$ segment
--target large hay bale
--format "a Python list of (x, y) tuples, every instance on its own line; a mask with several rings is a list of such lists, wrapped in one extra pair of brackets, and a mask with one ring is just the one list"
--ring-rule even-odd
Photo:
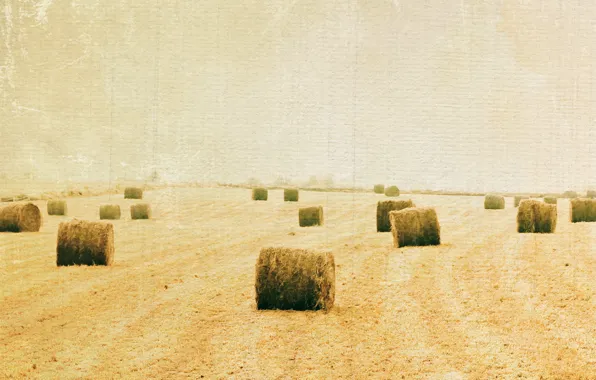
[(130, 206), (131, 219), (150, 219), (151, 217), (151, 208), (149, 204), (142, 203), (144, 204), (135, 204)]
[(373, 189), (375, 193), (380, 194), (384, 194), (385, 190), (385, 186), (382, 184), (376, 184)]
[(301, 227), (305, 227), (318, 225), (322, 225), (324, 220), (323, 215), (323, 206), (315, 206), (313, 207), (299, 208), (299, 224)]
[(143, 197), (143, 190), (142, 188), (130, 187), (126, 187), (124, 193), (124, 198), (127, 199), (142, 199)]
[(596, 222), (596, 199), (578, 198), (570, 200), (570, 218), (572, 223), (581, 222)]
[(504, 209), (505, 207), (505, 200), (503, 196), (494, 194), (487, 194), (485, 197), (484, 204), (484, 208), (487, 209)]
[(13, 204), (0, 208), (0, 232), (36, 232), (40, 230), (42, 219), (41, 212), (37, 206), (31, 203), (24, 204)]
[(416, 207), (411, 200), (400, 200), (398, 201), (391, 200), (387, 201), (379, 201), (377, 205), (377, 232), (391, 232), (391, 224), (389, 214), (392, 211), (398, 211), (410, 207)]
[(408, 208), (398, 211), (392, 211), (389, 213), (391, 222), (391, 227), (393, 235), (394, 247), (436, 245), (440, 245), (440, 227), (437, 215), (435, 209), (431, 208)]
[(514, 198), (514, 207), (518, 207), (520, 202), (525, 199), (529, 199), (529, 197), (528, 196), (524, 196), (516, 195)]
[(563, 193), (563, 197), (571, 199), (578, 198), (578, 196), (577, 192), (569, 190)]
[(548, 204), (535, 200), (523, 200), (519, 206), (517, 218), (517, 228), (519, 233), (554, 233), (556, 228), (557, 218), (557, 209), (556, 205)]
[(558, 201), (559, 200), (555, 197), (544, 197), (544, 202), (547, 204), (552, 204), (556, 205)]
[(588, 190), (587, 193), (586, 197), (589, 198), (596, 198), (596, 190)]
[(58, 266), (81, 265), (111, 265), (113, 261), (114, 251), (114, 232), (112, 224), (97, 222), (91, 222), (80, 220), (72, 220), (72, 221), (60, 223), (58, 231), (57, 248), (57, 257), (56, 262)]
[(67, 205), (65, 200), (48, 200), (47, 203), (47, 211), (48, 215), (66, 215), (67, 211)]
[(120, 219), (121, 215), (120, 206), (118, 205), (111, 205), (107, 204), (109, 205), (100, 205), (100, 219), (106, 219), (111, 220)]
[(400, 195), (400, 192), (398, 187), (396, 186), (391, 186), (385, 189), (385, 195), (391, 197), (395, 197)]
[(323, 253), (300, 249), (282, 248), (262, 248), (256, 264), (255, 286), (257, 309), (328, 310), (333, 306), (335, 295), (335, 268), (334, 257), (332, 253)]
[(297, 189), (284, 189), (284, 201), (293, 202), (297, 202), (299, 199), (299, 190)]
[(256, 201), (267, 201), (268, 197), (268, 190), (264, 188), (256, 188), (252, 189), (252, 199)]

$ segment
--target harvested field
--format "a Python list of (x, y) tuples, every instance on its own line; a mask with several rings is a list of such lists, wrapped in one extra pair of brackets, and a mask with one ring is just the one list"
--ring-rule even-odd
[[(407, 379), (470, 379), (503, 378), (588, 379), (596, 373), (596, 269), (596, 224), (568, 222), (569, 202), (559, 202), (556, 234), (517, 234), (516, 209), (510, 207), (500, 212), (484, 212), (482, 196), (410, 195), (415, 204), (435, 207), (441, 224), (441, 246), (393, 248), (390, 234), (377, 234), (374, 216), (379, 198), (372, 192), (356, 194), (300, 191), (301, 202), (325, 207), (325, 224), (318, 228), (299, 228), (295, 222), (299, 204), (283, 202), (283, 190), (270, 190), (270, 202), (252, 202), (245, 189), (167, 189), (145, 192), (143, 201), (152, 204), (155, 218), (144, 223), (125, 218), (113, 221), (116, 255), (113, 266), (56, 267), (56, 235), (60, 218), (47, 218), (38, 232), (23, 234), (0, 234), (0, 352), (0, 378), (83, 378), (88, 379), (209, 378), (390, 378), (397, 373)], [(261, 247), (282, 246), (332, 252), (336, 260), (335, 303), (329, 312), (257, 311), (255, 299), (255, 266)], [(68, 198), (68, 212), (71, 217), (98, 221), (98, 204), (114, 203), (127, 208), (131, 201), (105, 196)], [(42, 208), (46, 202), (32, 202)]]

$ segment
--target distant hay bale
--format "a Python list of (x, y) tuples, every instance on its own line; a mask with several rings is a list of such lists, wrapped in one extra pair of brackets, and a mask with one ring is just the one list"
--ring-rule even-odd
[(398, 187), (396, 186), (391, 186), (385, 189), (385, 195), (391, 197), (395, 197), (400, 195), (400, 192)]
[(520, 202), (525, 199), (529, 199), (529, 197), (527, 196), (520, 196), (518, 195), (514, 197), (514, 207), (518, 207)]
[(374, 192), (378, 194), (384, 194), (385, 190), (385, 186), (382, 184), (378, 184), (374, 185)]
[(530, 199), (521, 201), (519, 206), (517, 218), (517, 227), (519, 233), (554, 233), (556, 228), (557, 220), (557, 209), (556, 205), (544, 203), (537, 200), (528, 200)]
[(577, 192), (569, 190), (563, 193), (563, 197), (572, 199), (574, 198), (578, 198), (578, 196)]
[(106, 219), (111, 220), (120, 219), (121, 215), (120, 206), (118, 205), (100, 205), (100, 219)]
[(143, 190), (142, 188), (130, 187), (126, 187), (124, 193), (124, 198), (127, 199), (142, 199), (143, 197)]
[(83, 265), (111, 265), (113, 261), (114, 251), (114, 233), (112, 224), (97, 222), (91, 222), (80, 220), (67, 221), (59, 224), (57, 243), (57, 255), (56, 262), (58, 266)]
[(581, 222), (596, 222), (596, 199), (578, 198), (570, 200), (570, 218), (572, 223)]
[(494, 194), (489, 194), (485, 196), (484, 204), (484, 208), (487, 209), (504, 209), (505, 207), (505, 200), (503, 196)]
[(555, 197), (544, 197), (544, 202), (547, 204), (552, 204), (556, 205), (558, 201), (559, 200)]
[(30, 202), (25, 204), (13, 204), (0, 208), (0, 232), (38, 232), (41, 226), (42, 218), (41, 213), (38, 207)]
[(262, 248), (256, 264), (255, 286), (257, 309), (308, 310), (328, 310), (333, 306), (335, 295), (335, 264), (333, 254), (300, 249), (284, 248)]
[(135, 204), (130, 206), (131, 219), (150, 219), (151, 217), (151, 208), (149, 204), (144, 203), (142, 204)]
[(596, 198), (596, 190), (588, 190), (587, 193), (586, 197), (592, 199), (592, 198)]
[(252, 189), (252, 199), (256, 201), (267, 201), (268, 197), (268, 190), (264, 188), (256, 188)]
[(377, 232), (391, 232), (391, 224), (389, 214), (392, 211), (398, 211), (406, 208), (415, 206), (411, 200), (400, 200), (398, 201), (391, 200), (387, 201), (379, 201), (377, 205)]
[(302, 227), (314, 226), (318, 225), (322, 225), (324, 221), (323, 210), (323, 206), (315, 206), (313, 207), (299, 208), (299, 226)]
[(48, 200), (47, 203), (47, 211), (48, 215), (66, 215), (67, 211), (67, 205), (65, 200)]
[(297, 189), (284, 189), (284, 201), (293, 202), (297, 202), (299, 199), (299, 190)]
[(435, 209), (431, 208), (406, 208), (399, 211), (392, 211), (389, 213), (393, 238), (394, 247), (415, 246), (440, 245), (440, 227), (437, 215)]

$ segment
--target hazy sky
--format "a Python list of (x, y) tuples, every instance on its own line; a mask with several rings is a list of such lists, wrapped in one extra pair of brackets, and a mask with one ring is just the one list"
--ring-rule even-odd
[(102, 180), (124, 176), (144, 178), (156, 167), (165, 179), (238, 182), (254, 176), (268, 182), (279, 176), (304, 179), (314, 175), (334, 174), (337, 182), (366, 186), (379, 182), (413, 188), (483, 191), (555, 191), (596, 186), (596, 148), (593, 95), (596, 8), (584, 1), (442, 1), (248, 0), (242, 1), (158, 0), (35, 0), (5, 0), (0, 16), (0, 172), (12, 177), (25, 172), (47, 179)]

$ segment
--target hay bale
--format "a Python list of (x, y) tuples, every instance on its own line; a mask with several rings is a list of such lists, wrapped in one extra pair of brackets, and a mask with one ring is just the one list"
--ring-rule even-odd
[(130, 206), (131, 219), (150, 219), (151, 217), (151, 208), (149, 204), (135, 204)]
[(552, 204), (540, 203), (539, 201), (539, 206), (535, 211), (535, 224), (534, 222), (535, 233), (554, 233), (556, 229), (557, 221), (557, 206)]
[(299, 190), (297, 189), (284, 189), (284, 201), (293, 202), (297, 202), (299, 199)]
[(530, 232), (534, 232), (534, 225), (535, 221), (534, 214), (534, 208), (533, 204), (538, 201), (532, 200), (523, 200), (520, 204), (518, 209), (517, 220), (517, 224), (518, 232), (523, 233)]
[(399, 196), (400, 194), (399, 188), (396, 186), (391, 186), (385, 189), (385, 195), (391, 197)]
[(57, 246), (57, 255), (56, 262), (58, 266), (81, 265), (111, 265), (113, 261), (114, 251), (114, 233), (112, 224), (79, 220), (72, 220), (72, 221), (60, 223), (58, 231)]
[(596, 222), (596, 199), (578, 198), (570, 200), (570, 218), (572, 223), (581, 222)]
[(126, 187), (124, 193), (124, 198), (127, 199), (142, 199), (143, 197), (143, 190), (142, 188), (130, 187)]
[(256, 188), (252, 189), (252, 199), (256, 201), (267, 201), (268, 197), (268, 190), (264, 188)]
[(548, 204), (535, 200), (523, 200), (519, 206), (517, 218), (517, 228), (519, 233), (554, 233), (556, 228), (557, 218), (557, 209), (556, 205)]
[(262, 248), (256, 264), (255, 286), (257, 309), (308, 310), (330, 309), (333, 305), (335, 297), (335, 268), (334, 257), (332, 253), (313, 252), (309, 250), (285, 248)]
[(596, 198), (596, 190), (588, 190), (587, 193), (586, 197), (592, 199), (592, 198)]
[(315, 206), (313, 207), (299, 208), (299, 223), (300, 227), (305, 227), (318, 225), (322, 225), (324, 220), (323, 215), (323, 206)]
[(376, 184), (373, 189), (375, 193), (380, 194), (384, 194), (385, 190), (385, 186), (382, 184)]
[(38, 232), (41, 226), (42, 220), (41, 212), (37, 206), (31, 203), (27, 203), (23, 204), (13, 204), (0, 208), (0, 232)]
[(558, 201), (559, 200), (555, 197), (544, 197), (544, 202), (547, 204), (552, 204), (556, 205)]
[(410, 207), (416, 207), (411, 200), (402, 200), (396, 201), (391, 200), (387, 201), (379, 201), (377, 205), (377, 232), (391, 232), (391, 224), (389, 214), (392, 211), (398, 211)]
[(391, 222), (391, 227), (393, 235), (394, 247), (436, 245), (440, 245), (440, 227), (437, 215), (435, 209), (431, 208), (408, 208), (398, 211), (391, 211), (389, 214)]
[(577, 192), (569, 190), (563, 193), (563, 197), (571, 199), (576, 198), (578, 198), (578, 196)]
[(504, 209), (505, 207), (505, 200), (503, 196), (494, 194), (488, 194), (485, 196), (484, 207), (486, 209)]
[(520, 202), (525, 199), (529, 199), (529, 197), (527, 196), (522, 196), (518, 195), (514, 197), (514, 207), (518, 207)]
[(47, 211), (48, 215), (66, 215), (67, 211), (67, 205), (65, 200), (48, 200), (47, 203)]
[(121, 215), (120, 206), (118, 205), (100, 205), (100, 219), (106, 219), (111, 220), (120, 219)]

